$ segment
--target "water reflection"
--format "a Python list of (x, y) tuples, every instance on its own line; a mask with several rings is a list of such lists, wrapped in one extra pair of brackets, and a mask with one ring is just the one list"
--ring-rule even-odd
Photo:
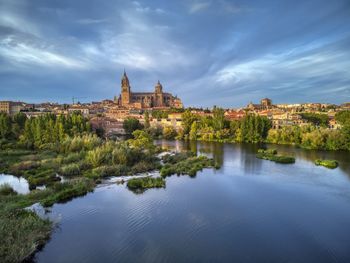
[(17, 177), (10, 175), (0, 174), (0, 185), (6, 183), (10, 185), (16, 192), (22, 194), (26, 194), (30, 192), (29, 185), (29, 184), (26, 179), (25, 179), (21, 177)]
[[(307, 151), (288, 146), (265, 146), (296, 156), (296, 164), (285, 165), (255, 158), (255, 153), (260, 146), (245, 144), (229, 144), (173, 141), (158, 141), (159, 144), (170, 150), (186, 149), (211, 156), (222, 163), (220, 170), (204, 169), (194, 179), (187, 176), (172, 176), (166, 178), (166, 189), (151, 189), (137, 196), (129, 191), (125, 185), (110, 184), (96, 188), (94, 192), (65, 204), (53, 205), (52, 212), (61, 215), (60, 230), (54, 233), (50, 241), (36, 257), (37, 262), (197, 262), (340, 262), (350, 262), (350, 183), (349, 176), (350, 156), (340, 153), (317, 151)], [(333, 170), (313, 165), (316, 158), (328, 158), (338, 160), (342, 167)]]

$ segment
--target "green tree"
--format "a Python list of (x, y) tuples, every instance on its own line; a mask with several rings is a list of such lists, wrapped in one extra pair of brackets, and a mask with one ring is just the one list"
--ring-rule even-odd
[(12, 127), (11, 119), (10, 116), (4, 113), (0, 113), (0, 138), (9, 139), (11, 135)]
[(213, 128), (217, 131), (223, 129), (225, 124), (225, 117), (224, 115), (225, 111), (221, 108), (214, 107), (213, 112)]
[(329, 119), (327, 115), (327, 114), (309, 113), (303, 113), (299, 115), (303, 118), (301, 119), (303, 119), (311, 123), (316, 126), (318, 126), (327, 127), (329, 123)]
[(145, 129), (149, 129), (150, 127), (150, 123), (149, 114), (147, 110), (144, 115), (145, 123), (144, 122), (144, 127)]
[(139, 149), (151, 151), (154, 150), (155, 147), (153, 143), (153, 140), (149, 133), (146, 132), (142, 130), (135, 130), (132, 134), (134, 138), (135, 139), (131, 139), (128, 141), (132, 147)]
[(132, 134), (134, 131), (139, 130), (143, 128), (142, 124), (135, 118), (126, 118), (123, 123), (123, 127), (126, 133), (128, 134)]
[(198, 119), (197, 116), (192, 113), (191, 112), (191, 111), (187, 109), (182, 115), (182, 123), (183, 131), (184, 135), (188, 135), (191, 129), (192, 123), (196, 121)]
[(172, 126), (167, 126), (163, 128), (163, 138), (168, 139), (174, 139), (177, 135), (177, 133), (174, 127)]

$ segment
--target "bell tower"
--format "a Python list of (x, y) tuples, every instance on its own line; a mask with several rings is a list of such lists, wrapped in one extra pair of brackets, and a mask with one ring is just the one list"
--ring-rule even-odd
[(126, 106), (130, 103), (131, 93), (131, 88), (129, 82), (129, 80), (125, 71), (124, 69), (124, 73), (121, 82), (121, 106)]
[(163, 88), (159, 80), (158, 81), (155, 87), (155, 99), (156, 103), (155, 103), (157, 107), (162, 107), (164, 106), (163, 99)]

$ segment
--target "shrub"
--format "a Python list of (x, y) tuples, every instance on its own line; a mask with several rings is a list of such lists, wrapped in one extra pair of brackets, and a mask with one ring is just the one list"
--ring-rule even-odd
[(124, 165), (116, 165), (108, 166), (104, 165), (106, 166), (102, 166), (92, 169), (93, 170), (86, 175), (93, 178), (101, 178), (111, 176), (120, 176), (125, 175), (128, 171), (128, 167)]
[(17, 175), (23, 171), (28, 170), (34, 169), (39, 167), (40, 166), (40, 162), (34, 161), (23, 161), (18, 163), (17, 163), (11, 166), (10, 171), (13, 174)]
[(97, 167), (104, 163), (105, 163), (109, 162), (112, 158), (112, 145), (108, 144), (106, 144), (93, 150), (88, 151), (86, 155), (86, 161), (94, 167)]
[(141, 161), (140, 161), (131, 168), (131, 172), (134, 174), (146, 172), (152, 170), (154, 170), (156, 168), (155, 164), (151, 162)]
[(60, 175), (66, 176), (70, 176), (79, 175), (81, 173), (80, 166), (78, 164), (74, 163), (70, 164), (68, 164), (61, 167), (59, 171)]

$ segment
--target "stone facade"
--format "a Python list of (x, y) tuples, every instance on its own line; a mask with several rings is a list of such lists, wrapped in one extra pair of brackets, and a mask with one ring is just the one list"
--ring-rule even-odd
[(118, 105), (128, 108), (144, 109), (151, 108), (168, 108), (172, 107), (177, 108), (182, 108), (183, 106), (181, 100), (172, 94), (163, 92), (163, 88), (160, 82), (156, 84), (154, 92), (132, 92), (129, 80), (124, 70), (124, 73), (121, 82), (121, 93), (118, 99)]
[(3, 112), (8, 114), (13, 115), (19, 112), (22, 108), (22, 103), (18, 102), (8, 101), (0, 101), (0, 112)]

